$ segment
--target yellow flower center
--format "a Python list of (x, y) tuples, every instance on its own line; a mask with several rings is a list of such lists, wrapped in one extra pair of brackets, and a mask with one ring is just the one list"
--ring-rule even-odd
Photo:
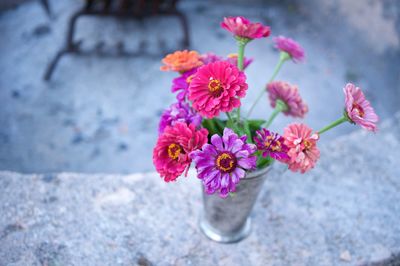
[(281, 151), (281, 142), (278, 140), (276, 140), (272, 146), (271, 144), (271, 150), (275, 152), (278, 151), (278, 152)]
[(238, 56), (238, 54), (236, 53), (231, 53), (230, 55), (229, 53), (227, 57), (230, 58), (237, 58)]
[(311, 149), (311, 148), (313, 145), (313, 143), (307, 140), (304, 140), (303, 142), (304, 146), (304, 149), (307, 150)]
[(229, 153), (225, 152), (223, 152), (217, 157), (216, 162), (217, 168), (222, 171), (227, 173), (232, 172), (235, 168), (237, 164), (237, 162), (236, 157)]
[(354, 111), (355, 109), (358, 114), (358, 116), (363, 117), (364, 117), (365, 113), (362, 107), (356, 103), (353, 103), (352, 107)]
[(280, 151), (281, 151), (281, 142), (278, 140), (274, 140), (274, 137), (272, 135), (268, 135), (270, 136), (267, 136), (266, 141), (264, 143), (265, 148), (270, 148), (273, 152)]
[(208, 84), (208, 88), (211, 93), (214, 97), (219, 97), (221, 94), (223, 90), (223, 88), (221, 82), (219, 80), (210, 78), (210, 80)]
[(193, 74), (191, 75), (190, 76), (186, 78), (186, 83), (190, 84), (193, 79), (195, 75)]
[(167, 151), (168, 149), (168, 155), (171, 159), (176, 160), (178, 158), (182, 151), (182, 149), (180, 145), (173, 143), (169, 145)]

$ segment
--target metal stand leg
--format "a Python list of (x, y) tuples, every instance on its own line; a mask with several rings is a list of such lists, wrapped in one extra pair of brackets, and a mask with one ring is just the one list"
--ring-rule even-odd
[(184, 49), (188, 49), (190, 45), (190, 41), (189, 30), (188, 24), (186, 16), (182, 13), (178, 11), (177, 10), (176, 15), (179, 19), (181, 23), (183, 32), (183, 47)]
[(41, 3), (46, 12), (49, 17), (51, 17), (52, 16), (50, 6), (48, 0), (41, 0)]
[(61, 49), (56, 55), (47, 68), (45, 74), (43, 78), (46, 81), (50, 80), (53, 73), (56, 67), (62, 56), (68, 53), (77, 52), (78, 47), (77, 46), (74, 42), (73, 37), (74, 39), (75, 28), (77, 21), (77, 19), (81, 16), (85, 14), (85, 12), (83, 11), (79, 11), (71, 17), (68, 30), (65, 48)]

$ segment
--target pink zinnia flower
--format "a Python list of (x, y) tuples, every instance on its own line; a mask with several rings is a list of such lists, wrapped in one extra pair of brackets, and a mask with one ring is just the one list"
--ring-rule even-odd
[(211, 144), (205, 144), (202, 148), (202, 150), (197, 150), (191, 153), (191, 157), (195, 163), (198, 174), (198, 178), (201, 179), (208, 194), (212, 194), (217, 191), (219, 191), (221, 197), (226, 197), (229, 192), (234, 192), (241, 178), (244, 178), (247, 170), (255, 169), (256, 165), (257, 157), (253, 155), (256, 150), (256, 146), (253, 144), (246, 144), (247, 136), (238, 137), (231, 129), (225, 127), (222, 138), (216, 134), (211, 137)]
[(295, 117), (303, 118), (308, 111), (308, 106), (304, 102), (300, 96), (297, 86), (293, 86), (286, 82), (280, 81), (276, 81), (268, 84), (267, 89), (269, 96), (270, 102), (272, 107), (275, 108), (276, 102), (278, 99), (284, 102), (288, 109), (282, 112), (286, 115), (289, 115)]
[(301, 124), (293, 123), (288, 126), (284, 131), (284, 144), (289, 148), (288, 155), (290, 158), (287, 162), (289, 169), (294, 172), (299, 171), (303, 173), (313, 168), (320, 156), (320, 152), (316, 145), (319, 138), (318, 134), (312, 133), (312, 129), (305, 125)]
[(360, 88), (353, 85), (355, 84), (347, 83), (343, 90), (345, 94), (345, 108), (347, 116), (353, 123), (357, 124), (366, 129), (373, 132), (377, 131), (377, 127), (376, 123), (380, 120), (379, 119), (369, 101), (365, 97), (363, 93)]
[(220, 112), (229, 112), (235, 108), (240, 106), (240, 100), (238, 99), (245, 96), (248, 86), (246, 83), (246, 77), (244, 73), (240, 71), (237, 67), (225, 61), (219, 61), (200, 67), (189, 85), (189, 99), (193, 103), (192, 107), (202, 115), (211, 118), (218, 116)]
[(159, 136), (157, 143), (153, 151), (153, 162), (157, 171), (166, 182), (175, 181), (177, 177), (181, 175), (185, 170), (187, 171), (190, 165), (191, 161), (189, 154), (191, 152), (202, 147), (207, 141), (208, 130), (204, 129), (196, 130), (196, 126), (192, 124), (188, 125), (180, 122), (172, 126), (167, 126), (163, 134)]
[(260, 129), (262, 130), (257, 130), (254, 139), (255, 142), (259, 151), (262, 151), (262, 156), (265, 157), (269, 156), (280, 161), (283, 161), (289, 159), (288, 154), (287, 156), (288, 148), (284, 143), (284, 138), (276, 133), (274, 133), (264, 128)]
[(238, 37), (252, 39), (267, 37), (270, 35), (270, 27), (262, 25), (261, 23), (252, 23), (247, 19), (243, 17), (240, 16), (236, 17), (225, 17), (223, 22), (221, 23), (221, 27), (229, 31)]
[(188, 93), (188, 88), (191, 81), (197, 71), (197, 68), (184, 72), (180, 77), (173, 79), (173, 84), (171, 90), (173, 92), (179, 92), (176, 96), (177, 100), (180, 101), (186, 101)]
[(278, 36), (273, 39), (276, 48), (284, 52), (288, 53), (294, 62), (299, 62), (303, 61), (305, 56), (303, 48), (296, 42), (293, 40), (289, 38), (287, 38), (283, 36)]

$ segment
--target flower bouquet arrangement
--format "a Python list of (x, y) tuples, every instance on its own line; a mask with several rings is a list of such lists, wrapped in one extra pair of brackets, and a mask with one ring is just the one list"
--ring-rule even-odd
[[(377, 131), (378, 117), (358, 86), (348, 83), (343, 90), (345, 95), (344, 110), (342, 117), (325, 127), (317, 131), (302, 123), (293, 123), (287, 126), (282, 134), (270, 131), (269, 127), (279, 114), (296, 118), (303, 118), (308, 111), (308, 107), (301, 97), (298, 87), (284, 81), (274, 81), (283, 65), (287, 62), (301, 63), (305, 57), (303, 48), (292, 39), (280, 36), (274, 38), (275, 47), (279, 52), (279, 59), (270, 79), (266, 81), (266, 87), (261, 89), (256, 100), (244, 115), (241, 109), (241, 100), (245, 97), (248, 90), (245, 71), (252, 61), (244, 56), (246, 45), (253, 40), (270, 37), (270, 27), (257, 23), (253, 23), (243, 17), (228, 17), (223, 20), (221, 27), (232, 34), (237, 43), (238, 49), (237, 53), (222, 57), (211, 53), (201, 54), (195, 51), (177, 51), (163, 58), (161, 70), (178, 72), (179, 76), (173, 80), (171, 91), (176, 94), (177, 101), (163, 112), (159, 126), (159, 136), (153, 154), (153, 161), (157, 171), (166, 182), (175, 181), (180, 175), (186, 175), (192, 161), (197, 169), (197, 176), (202, 182), (206, 194), (216, 194), (225, 200), (233, 196), (242, 180), (246, 179), (247, 174), (267, 167), (276, 161), (286, 164), (291, 171), (304, 173), (312, 169), (320, 157), (320, 152), (317, 145), (323, 133), (345, 122), (356, 124), (370, 131)], [(271, 115), (257, 119), (252, 119), (251, 115), (254, 108), (262, 98), (266, 105), (266, 98), (274, 109)]]

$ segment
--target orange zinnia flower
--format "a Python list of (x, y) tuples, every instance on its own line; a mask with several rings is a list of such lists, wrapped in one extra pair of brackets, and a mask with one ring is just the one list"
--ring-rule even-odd
[(201, 66), (203, 63), (200, 56), (196, 51), (191, 51), (186, 50), (182, 51), (177, 51), (164, 57), (162, 61), (165, 65), (159, 68), (163, 71), (176, 71), (182, 73), (183, 73), (194, 68)]

